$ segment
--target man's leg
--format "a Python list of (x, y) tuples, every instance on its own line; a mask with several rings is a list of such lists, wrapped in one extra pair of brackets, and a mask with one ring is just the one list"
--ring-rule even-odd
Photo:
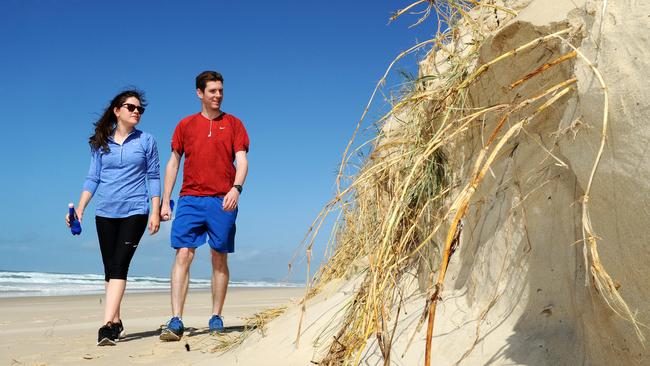
[(212, 289), (213, 315), (221, 315), (221, 314), (225, 300), (229, 278), (229, 272), (227, 260), (227, 253), (221, 253), (211, 248), (212, 276), (211, 281)]
[(195, 254), (195, 248), (180, 248), (176, 250), (175, 262), (172, 269), (171, 282), (171, 301), (173, 316), (178, 317), (182, 317), (185, 302), (189, 284), (189, 269)]
[(226, 296), (229, 279), (228, 254), (234, 252), (234, 238), (236, 230), (235, 223), (237, 213), (237, 209), (230, 211), (223, 210), (223, 199), (220, 197), (209, 197), (210, 201), (208, 206), (209, 210), (206, 222), (211, 250), (212, 275), (211, 277), (213, 306), (212, 315), (208, 323), (210, 333), (215, 333), (223, 332), (224, 328), (221, 315)]

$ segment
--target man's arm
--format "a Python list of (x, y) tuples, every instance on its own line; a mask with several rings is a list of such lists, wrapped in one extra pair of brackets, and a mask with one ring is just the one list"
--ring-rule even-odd
[[(243, 185), (247, 176), (248, 168), (247, 154), (246, 151), (238, 151), (235, 155), (236, 169), (236, 173), (234, 183), (234, 185)], [(224, 210), (229, 211), (234, 210), (237, 206), (240, 193), (235, 187), (232, 187), (230, 191), (225, 195), (223, 202), (223, 206)]]
[(174, 187), (178, 172), (180, 164), (181, 156), (177, 151), (173, 150), (165, 169), (164, 186), (162, 202), (162, 206), (160, 214), (163, 221), (168, 221), (171, 217), (171, 210), (170, 205), (171, 195)]

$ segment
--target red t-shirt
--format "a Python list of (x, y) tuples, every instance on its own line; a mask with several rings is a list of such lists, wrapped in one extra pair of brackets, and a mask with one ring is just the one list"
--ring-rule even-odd
[(185, 155), (183, 181), (180, 196), (190, 195), (197, 196), (222, 196), (229, 192), (233, 186), (236, 172), (234, 164), (236, 152), (249, 150), (249, 139), (246, 131), (241, 121), (230, 114), (224, 113), (212, 120), (205, 117), (200, 113), (196, 113), (181, 120), (176, 127), (172, 139), (171, 148), (180, 154)]

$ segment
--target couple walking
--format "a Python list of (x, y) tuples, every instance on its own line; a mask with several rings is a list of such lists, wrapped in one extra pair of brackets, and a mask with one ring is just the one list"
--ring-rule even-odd
[(160, 339), (166, 341), (180, 341), (184, 331), (182, 317), (189, 284), (189, 270), (197, 248), (205, 243), (208, 235), (212, 262), (212, 315), (208, 322), (210, 332), (221, 332), (224, 328), (221, 315), (229, 280), (228, 253), (233, 253), (239, 199), (248, 169), (247, 153), (250, 145), (247, 133), (240, 119), (220, 110), (223, 99), (223, 77), (215, 71), (204, 71), (196, 77), (196, 92), (202, 107), (201, 112), (182, 119), (175, 128), (171, 144), (172, 154), (166, 166), (161, 200), (160, 166), (156, 142), (152, 136), (135, 128), (139, 123), (146, 106), (142, 92), (130, 89), (115, 96), (95, 125), (95, 131), (89, 140), (92, 153), (90, 167), (76, 211), (79, 221), (83, 219), (84, 211), (92, 197), (96, 196), (95, 222), (104, 266), (106, 296), (103, 325), (98, 332), (98, 346), (115, 345), (116, 341), (125, 334), (120, 312), (130, 262), (147, 227), (152, 236), (159, 230), (160, 222), (171, 219), (170, 198), (175, 184), (181, 160), (185, 155), (182, 186), (171, 233), (171, 245), (176, 252), (171, 275), (171, 293), (172, 317), (161, 331)]

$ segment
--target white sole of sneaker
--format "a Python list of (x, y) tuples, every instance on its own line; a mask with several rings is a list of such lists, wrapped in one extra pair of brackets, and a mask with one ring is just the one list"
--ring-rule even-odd
[(179, 336), (172, 332), (166, 329), (163, 329), (161, 332), (160, 336), (160, 340), (167, 341), (179, 341), (181, 338), (181, 336)]
[(108, 338), (104, 338), (98, 342), (97, 345), (98, 346), (115, 346), (116, 344), (116, 342), (115, 341)]

